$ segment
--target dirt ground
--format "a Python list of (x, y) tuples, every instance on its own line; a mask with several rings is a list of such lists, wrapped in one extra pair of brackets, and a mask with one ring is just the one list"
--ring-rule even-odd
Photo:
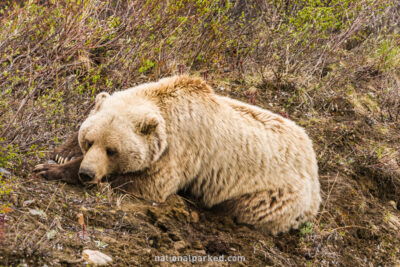
[[(338, 226), (334, 228), (328, 227), (327, 218), (332, 216), (329, 210), (340, 204), (329, 200), (326, 193), (324, 205), (313, 226), (305, 226), (299, 230), (273, 237), (243, 225), (237, 225), (229, 218), (221, 217), (199, 207), (191, 200), (178, 195), (171, 196), (166, 203), (160, 204), (145, 202), (120, 193), (114, 193), (107, 187), (100, 189), (96, 188), (84, 189), (60, 183), (49, 182), (33, 178), (14, 180), (18, 193), (9, 194), (13, 212), (7, 214), (4, 233), (5, 237), (2, 241), (0, 262), (6, 266), (17, 266), (25, 263), (29, 266), (76, 266), (86, 265), (82, 258), (82, 250), (88, 248), (101, 251), (113, 258), (112, 266), (188, 266), (192, 264), (188, 262), (156, 262), (156, 256), (175, 255), (207, 256), (236, 256), (238, 260), (244, 260), (233, 265), (242, 266), (393, 266), (398, 259), (399, 221), (399, 212), (389, 205), (370, 209), (378, 203), (366, 203), (367, 207), (357, 207), (352, 211), (344, 209), (341, 213), (343, 222), (352, 221), (352, 225)], [(340, 183), (338, 176), (323, 177), (329, 183), (323, 184), (324, 192), (329, 192), (334, 183)], [(229, 266), (233, 263), (203, 261), (197, 258), (195, 264), (209, 266)], [(83, 234), (77, 216), (81, 212), (85, 219), (85, 228)], [(353, 197), (349, 191), (349, 200), (341, 199), (339, 203), (350, 202)], [(392, 213), (390, 219), (383, 218), (388, 211)]]

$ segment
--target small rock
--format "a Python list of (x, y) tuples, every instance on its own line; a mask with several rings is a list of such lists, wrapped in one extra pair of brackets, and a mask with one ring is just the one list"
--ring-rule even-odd
[(180, 250), (181, 250), (187, 247), (187, 243), (186, 245), (185, 241), (178, 241), (174, 243), (174, 249), (179, 251)]
[(53, 229), (54, 230), (51, 230), (48, 232), (46, 234), (48, 240), (51, 240), (56, 236), (57, 232), (57, 231)]
[(395, 201), (391, 200), (388, 202), (394, 209), (397, 209), (397, 203)]
[(96, 240), (94, 241), (97, 247), (100, 248), (105, 248), (109, 245), (108, 244), (100, 240)]
[(29, 213), (32, 215), (42, 217), (47, 217), (46, 213), (42, 210), (38, 209), (29, 209)]
[(193, 211), (190, 213), (191, 219), (191, 221), (194, 223), (198, 223), (199, 221), (199, 216), (197, 212)]
[(196, 250), (195, 253), (199, 255), (206, 255), (206, 251), (204, 250)]
[(82, 206), (78, 209), (82, 212), (87, 212), (88, 210), (86, 207)]
[(147, 211), (147, 213), (151, 218), (153, 221), (157, 221), (162, 215), (160, 211), (158, 209), (154, 208), (149, 208)]
[(181, 239), (180, 234), (176, 232), (173, 232), (169, 234), (169, 237), (174, 241), (180, 241)]
[(203, 249), (203, 246), (200, 241), (196, 240), (198, 241), (194, 241), (192, 244), (192, 248), (195, 249), (199, 250)]
[(389, 218), (387, 224), (388, 222), (389, 228), (390, 226), (393, 230), (398, 231), (400, 230), (400, 220), (397, 216), (393, 215), (392, 214)]
[(112, 244), (118, 243), (118, 242), (117, 240), (113, 238), (108, 236), (105, 236), (101, 238), (101, 241), (105, 243)]
[(107, 264), (112, 262), (112, 258), (109, 256), (99, 251), (87, 249), (85, 250), (83, 250), (82, 255), (83, 257), (88, 263), (100, 266), (103, 265), (107, 265)]
[(36, 201), (34, 200), (28, 200), (24, 201), (22, 206), (25, 207), (30, 205), (34, 203)]
[(4, 168), (0, 168), (0, 176), (11, 177), (11, 173), (5, 169)]
[(11, 198), (11, 201), (14, 206), (17, 206), (19, 202), (18, 201), (18, 195), (16, 194), (12, 194), (10, 198)]
[(172, 242), (172, 241), (168, 234), (167, 233), (163, 233), (161, 234), (160, 243), (167, 246), (168, 248), (168, 244), (169, 246)]
[(189, 214), (186, 210), (185, 210), (182, 208), (175, 207), (171, 209), (173, 210), (172, 211), (174, 215), (174, 217), (180, 221), (186, 222), (187, 220), (188, 222)]

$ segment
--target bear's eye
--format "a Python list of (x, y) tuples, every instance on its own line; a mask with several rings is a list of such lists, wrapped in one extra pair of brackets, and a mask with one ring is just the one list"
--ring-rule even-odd
[(93, 142), (87, 141), (87, 146), (89, 150), (93, 144)]
[(117, 151), (113, 149), (108, 148), (107, 147), (106, 152), (108, 156), (112, 156), (116, 154), (117, 152)]

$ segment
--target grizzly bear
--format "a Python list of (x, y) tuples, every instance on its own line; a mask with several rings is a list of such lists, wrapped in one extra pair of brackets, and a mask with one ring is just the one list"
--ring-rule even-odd
[(40, 164), (34, 171), (46, 179), (88, 184), (106, 181), (135, 195), (152, 201), (163, 202), (170, 195), (184, 189), (198, 199), (208, 208), (216, 207), (234, 216), (238, 222), (258, 226), (275, 234), (297, 227), (302, 223), (313, 218), (317, 212), (321, 201), (317, 162), (311, 141), (303, 129), (290, 120), (266, 110), (230, 98), (217, 95), (202, 79), (185, 76), (176, 76), (111, 94), (101, 93), (96, 97), (95, 106), (74, 137), (51, 156), (60, 164)]

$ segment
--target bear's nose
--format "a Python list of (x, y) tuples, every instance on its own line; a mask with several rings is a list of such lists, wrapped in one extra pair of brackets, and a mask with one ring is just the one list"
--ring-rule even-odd
[(79, 172), (79, 176), (80, 180), (84, 183), (89, 182), (93, 180), (94, 180), (95, 174), (94, 172), (88, 169), (80, 169)]

